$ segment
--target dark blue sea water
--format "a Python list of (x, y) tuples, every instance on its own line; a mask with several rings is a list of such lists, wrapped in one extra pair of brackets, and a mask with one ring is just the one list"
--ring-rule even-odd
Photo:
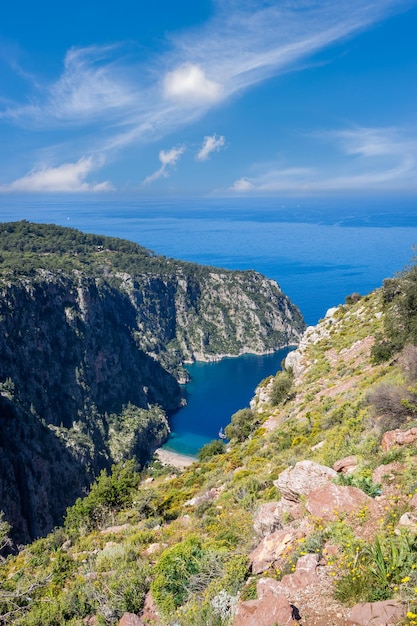
[[(143, 201), (107, 197), (66, 200), (51, 197), (29, 201), (23, 198), (9, 196), (1, 198), (0, 221), (22, 219), (71, 226), (85, 231), (127, 238), (166, 256), (232, 269), (254, 269), (278, 281), (284, 291), (300, 308), (308, 324), (315, 324), (329, 308), (343, 302), (346, 295), (356, 291), (364, 294), (381, 285), (383, 279), (402, 269), (411, 260), (413, 245), (417, 243), (417, 202), (400, 200), (293, 201), (282, 202), (272, 199), (219, 199), (151, 200)], [(229, 359), (213, 364), (194, 364), (189, 368), (194, 381), (187, 388), (190, 403), (173, 418), (174, 434), (169, 444), (174, 449), (191, 453), (216, 435), (220, 426), (225, 426), (234, 411), (247, 405), (258, 382), (278, 369), (283, 355), (277, 355), (276, 361), (272, 356)]]

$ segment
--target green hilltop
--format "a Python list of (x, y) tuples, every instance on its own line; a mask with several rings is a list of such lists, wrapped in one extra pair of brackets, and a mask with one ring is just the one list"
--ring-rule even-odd
[[(231, 443), (213, 442), (201, 450), (199, 461), (180, 472), (155, 460), (142, 470), (129, 461), (114, 466), (111, 474), (103, 471), (88, 495), (68, 509), (64, 525), (1, 563), (0, 605), (4, 623), (38, 626), (126, 623), (136, 615), (136, 623), (189, 626), (268, 625), (300, 622), (312, 626), (350, 625), (370, 623), (364, 612), (382, 611), (379, 624), (397, 623), (410, 626), (417, 623), (417, 298), (417, 270), (414, 266), (365, 297), (354, 294), (313, 328), (307, 329), (297, 350), (289, 354), (283, 371), (260, 383), (250, 407), (235, 413), (226, 431)], [(7, 524), (3, 521), (3, 545), (7, 548)]]

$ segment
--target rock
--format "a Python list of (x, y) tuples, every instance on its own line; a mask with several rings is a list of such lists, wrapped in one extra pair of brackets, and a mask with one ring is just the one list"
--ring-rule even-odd
[(158, 611), (153, 599), (150, 591), (148, 591), (145, 597), (144, 608), (143, 606), (142, 616), (141, 616), (145, 624), (152, 624), (153, 626), (157, 626), (159, 623), (159, 616)]
[(328, 309), (325, 315), (325, 319), (328, 319), (334, 317), (334, 316), (338, 310), (338, 307), (333, 307)]
[(325, 440), (323, 440), (319, 442), (311, 447), (312, 452), (313, 451), (316, 451), (322, 448), (325, 444)]
[(399, 429), (394, 430), (385, 432), (382, 437), (381, 444), (382, 449), (386, 451), (390, 450), (394, 445), (406, 445), (414, 442), (417, 438), (417, 426), (406, 431)]
[(316, 574), (316, 570), (318, 563), (318, 559), (317, 554), (308, 554), (299, 558), (296, 565), (296, 569), (294, 573), (283, 576), (280, 582), (281, 586), (286, 590), (290, 592), (295, 592), (315, 582), (317, 582), (318, 578)]
[(168, 545), (169, 544), (156, 542), (149, 545), (147, 549), (146, 548), (145, 553), (148, 557), (167, 547)]
[(132, 613), (124, 613), (119, 622), (119, 626), (145, 626), (143, 621), (136, 615)]
[(388, 464), (378, 466), (373, 472), (372, 479), (374, 483), (393, 482), (391, 481), (395, 480), (396, 475), (404, 469), (404, 465), (398, 462), (393, 462)]
[(297, 463), (293, 468), (288, 468), (281, 473), (278, 478), (273, 484), (280, 490), (283, 497), (287, 500), (295, 502), (299, 501), (302, 495), (306, 496), (316, 489), (325, 485), (329, 484), (331, 480), (337, 477), (337, 471), (309, 460), (305, 460)]
[(396, 534), (401, 534), (401, 529), (407, 529), (411, 533), (417, 535), (417, 515), (410, 512), (406, 512), (399, 519), (397, 527), (395, 531)]
[(289, 550), (296, 540), (301, 537), (301, 533), (291, 529), (285, 529), (276, 531), (266, 537), (264, 537), (257, 547), (249, 556), (252, 566), (252, 573), (259, 574), (265, 571)]
[(356, 470), (357, 466), (357, 461), (356, 457), (351, 455), (339, 460), (334, 463), (333, 468), (338, 473), (348, 474), (352, 473)]
[(269, 502), (261, 505), (254, 520), (254, 529), (258, 536), (266, 536), (283, 527), (285, 515), (289, 515), (295, 506), (293, 502), (292, 503), (284, 499), (278, 502)]
[(130, 524), (126, 523), (125, 524), (113, 526), (105, 528), (100, 531), (101, 534), (106, 534), (119, 533), (130, 528)]
[(367, 505), (371, 510), (374, 506), (373, 500), (358, 488), (346, 486), (342, 486), (329, 483), (327, 486), (319, 488), (309, 494), (306, 505), (306, 508), (311, 515), (330, 521), (336, 519), (339, 513), (348, 513), (356, 511)]
[(283, 594), (277, 593), (276, 588), (277, 581), (270, 579), (261, 579), (257, 584), (259, 598), (238, 604), (235, 615), (234, 626), (273, 626), (278, 623), (281, 626), (288, 626), (293, 624), (291, 605)]
[(406, 611), (403, 605), (399, 602), (390, 600), (371, 603), (361, 603), (354, 606), (351, 611), (350, 618), (346, 626), (382, 626), (395, 625), (405, 617)]

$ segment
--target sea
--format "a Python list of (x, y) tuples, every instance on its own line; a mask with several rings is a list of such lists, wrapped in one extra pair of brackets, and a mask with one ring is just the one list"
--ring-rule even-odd
[[(294, 200), (270, 198), (204, 198), (142, 199), (101, 196), (77, 198), (47, 196), (34, 199), (17, 196), (3, 196), (0, 205), (0, 221), (26, 220), (70, 226), (86, 232), (120, 237), (132, 240), (164, 256), (230, 269), (253, 269), (277, 281), (283, 290), (300, 309), (308, 325), (315, 325), (328, 309), (344, 302), (347, 295), (356, 292), (365, 294), (381, 285), (384, 279), (394, 275), (412, 262), (417, 236), (417, 201), (404, 198), (363, 198)], [(264, 378), (278, 371), (287, 350), (264, 356), (246, 355), (213, 363), (197, 363), (187, 366), (192, 380), (183, 389), (188, 405), (171, 416), (172, 435), (165, 447), (176, 452), (194, 455), (200, 447), (218, 436), (219, 429), (226, 426), (234, 412), (248, 406), (257, 384)]]

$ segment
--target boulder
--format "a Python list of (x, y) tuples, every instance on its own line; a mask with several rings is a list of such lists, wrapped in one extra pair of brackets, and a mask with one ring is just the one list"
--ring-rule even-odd
[(388, 431), (383, 434), (381, 442), (381, 446), (384, 451), (388, 451), (395, 445), (406, 445), (414, 442), (417, 438), (417, 426), (406, 431), (399, 429)]
[(280, 491), (283, 497), (287, 500), (295, 502), (299, 501), (301, 496), (308, 496), (312, 491), (330, 483), (331, 480), (337, 477), (337, 472), (331, 468), (319, 464), (309, 460), (305, 460), (297, 463), (294, 467), (285, 469), (273, 483)]
[(376, 483), (392, 482), (395, 478), (397, 474), (403, 471), (404, 467), (403, 463), (396, 462), (392, 462), (387, 464), (378, 466), (373, 472), (372, 477), (373, 482)]
[(349, 513), (360, 509), (366, 505), (371, 509), (375, 506), (372, 499), (359, 489), (354, 487), (337, 485), (330, 483), (326, 486), (318, 489), (310, 493), (307, 499), (306, 508), (310, 514), (316, 517), (331, 521), (335, 520), (340, 513)]
[(145, 626), (143, 621), (136, 615), (132, 613), (124, 613), (121, 618), (119, 622), (119, 626)]
[(261, 505), (254, 519), (254, 529), (258, 536), (265, 536), (272, 533), (277, 530), (282, 528), (285, 524), (285, 516), (288, 516), (295, 507), (295, 503), (283, 499), (278, 502), (269, 502)]
[(318, 559), (317, 554), (308, 554), (299, 558), (297, 562), (295, 572), (291, 574), (284, 575), (281, 580), (280, 583), (284, 590), (290, 592), (295, 592), (306, 587), (311, 584), (318, 581), (318, 578), (316, 574), (316, 570), (318, 563)]
[(271, 579), (261, 579), (258, 583), (257, 587), (258, 593), (258, 599), (240, 603), (237, 607), (234, 622), (234, 626), (273, 626), (278, 623), (281, 626), (293, 625), (293, 614), (291, 605), (283, 594), (279, 592), (278, 581)]
[(349, 474), (354, 472), (357, 467), (357, 460), (355, 456), (351, 455), (339, 460), (334, 463), (333, 468), (337, 473)]
[(275, 532), (263, 538), (257, 547), (252, 552), (249, 556), (252, 566), (252, 573), (257, 574), (264, 572), (280, 558), (288, 552), (293, 544), (303, 535), (299, 532), (291, 529), (282, 529)]
[(417, 535), (417, 515), (410, 512), (406, 512), (399, 519), (397, 527), (395, 531), (396, 534), (401, 534), (401, 529), (407, 529), (411, 534)]
[(361, 603), (354, 606), (351, 611), (350, 618), (346, 626), (388, 626), (397, 624), (405, 617), (406, 611), (402, 603), (390, 600), (371, 603)]

